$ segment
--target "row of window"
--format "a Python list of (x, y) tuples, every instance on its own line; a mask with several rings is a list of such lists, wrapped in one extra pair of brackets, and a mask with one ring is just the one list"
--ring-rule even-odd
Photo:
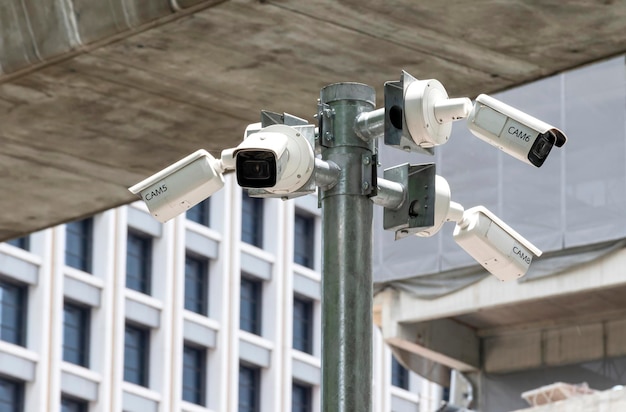
[[(67, 265), (87, 272), (92, 272), (92, 260), (93, 218), (66, 223), (66, 246), (65, 257)], [(243, 242), (262, 248), (263, 244), (264, 203), (263, 199), (250, 197), (244, 192), (242, 199), (242, 219), (241, 238)], [(294, 262), (313, 269), (314, 262), (315, 220), (313, 216), (308, 215), (297, 212), (294, 221)], [(149, 290), (149, 284), (145, 284), (143, 272), (149, 271), (149, 263), (141, 259), (146, 256), (146, 252), (151, 246), (150, 238), (134, 232), (129, 238), (129, 258), (134, 260), (129, 267), (132, 271), (130, 283), (137, 291)], [(187, 213), (187, 219), (209, 227), (210, 203), (210, 198), (193, 207)], [(23, 237), (8, 242), (24, 249), (29, 249), (28, 237)]]
[[(260, 384), (260, 370), (255, 367), (240, 365), (239, 374), (239, 399), (238, 408), (239, 412), (260, 412), (260, 399), (261, 395)], [(0, 377), (0, 412), (21, 412), (23, 408), (23, 383), (10, 379)], [(311, 386), (294, 382), (292, 388), (292, 412), (312, 412), (312, 390)], [(61, 396), (61, 412), (88, 412), (88, 402), (67, 396)], [(197, 404), (204, 404), (203, 393), (198, 391), (195, 386), (183, 386), (183, 399)], [(185, 372), (188, 376), (185, 381), (204, 384), (204, 378), (203, 371), (197, 370), (197, 363), (193, 363)], [(184, 362), (197, 362), (194, 351), (188, 352), (186, 347)]]
[[(125, 329), (124, 350), (124, 381), (147, 387), (149, 383), (149, 376), (150, 330), (133, 324), (127, 324)], [(185, 344), (183, 350), (182, 399), (189, 402), (200, 405), (206, 405), (206, 364), (207, 349), (193, 345)], [(246, 412), (256, 412), (260, 410), (260, 371), (259, 367), (241, 365), (239, 372), (239, 411)], [(23, 397), (23, 385), (16, 381), (0, 377), (0, 411), (5, 412), (22, 411)], [(293, 411), (311, 411), (311, 387), (297, 383), (293, 383)], [(80, 350), (75, 343), (80, 336), (70, 337), (71, 343), (64, 342), (63, 358), (67, 361), (79, 361), (84, 363), (86, 359), (84, 351)], [(62, 411), (73, 412), (86, 411), (87, 403), (73, 398), (63, 397), (62, 402)], [(76, 319), (83, 319), (82, 315), (69, 315), (70, 321), (66, 320), (65, 336), (74, 335), (77, 329), (74, 328)], [(71, 332), (67, 328), (67, 322), (72, 323)]]
[[(63, 360), (89, 368), (89, 330), (90, 308), (67, 301), (64, 306), (63, 326)], [(24, 345), (23, 337), (26, 294), (26, 287), (2, 280), (0, 284), (0, 307), (2, 314), (0, 325), (0, 339), (17, 344)], [(150, 330), (133, 324), (128, 324), (125, 329), (124, 380), (143, 386), (148, 386), (149, 349), (150, 345)], [(183, 351), (183, 400), (203, 405), (205, 401), (206, 357), (206, 349), (185, 344)], [(293, 347), (304, 352), (312, 353), (313, 311), (313, 301), (294, 296), (293, 317)], [(261, 291), (260, 281), (255, 281), (244, 276), (242, 280), (241, 295), (241, 328), (252, 333), (260, 333)], [(242, 410), (256, 410), (253, 405), (255, 384), (248, 384), (259, 380), (248, 367), (242, 367), (243, 386), (241, 396), (247, 396), (242, 402)], [(392, 367), (392, 385), (408, 390), (408, 371), (393, 358)], [(310, 389), (294, 383), (293, 403), (310, 405)], [(74, 401), (70, 399), (63, 401), (70, 405)], [(299, 410), (310, 410), (302, 405)], [(69, 411), (78, 409), (63, 409)]]
[[(152, 237), (129, 229), (127, 238), (126, 287), (145, 294), (151, 294), (152, 264)], [(205, 316), (209, 316), (209, 259), (194, 255), (187, 255), (185, 261), (185, 309)], [(22, 286), (2, 281), (2, 292), (7, 297), (2, 298), (2, 321), (0, 325), (0, 339), (24, 346), (25, 335), (23, 315), (26, 307), (26, 294)], [(93, 237), (93, 218), (66, 224), (66, 265), (88, 272), (92, 271), (91, 241)], [(241, 297), (240, 328), (261, 336), (262, 304), (262, 282), (254, 277), (243, 275), (241, 283)], [(294, 348), (312, 354), (312, 327), (313, 321), (312, 302), (304, 299), (294, 298)], [(314, 222), (313, 218), (296, 215), (295, 224), (295, 258), (297, 263), (313, 267), (313, 254)], [(244, 217), (242, 227), (242, 238), (249, 243), (260, 245), (262, 229), (262, 199), (252, 198), (244, 195)], [(200, 223), (208, 223), (209, 202), (205, 201), (188, 211), (188, 217)], [(76, 322), (88, 322), (75, 317), (85, 315), (75, 305), (66, 305), (65, 317)], [(8, 242), (19, 247), (28, 248), (28, 236)], [(75, 354), (81, 358), (86, 358), (86, 354)], [(74, 363), (83, 364), (87, 361), (76, 361)]]
[[(204, 389), (206, 385), (206, 349), (185, 345), (183, 356), (183, 380), (182, 399), (195, 404), (204, 405), (206, 401), (206, 395)], [(239, 389), (238, 408), (239, 412), (260, 412), (261, 396), (261, 372), (259, 367), (244, 364), (240, 364), (239, 371)], [(21, 412), (23, 408), (23, 384), (18, 381), (0, 377), (0, 412)], [(312, 386), (294, 381), (292, 385), (292, 412), (312, 412)], [(145, 330), (138, 329), (130, 325), (126, 327), (125, 355), (130, 352), (137, 353), (137, 358), (145, 358), (148, 350), (143, 350), (141, 345), (147, 343)], [(63, 396), (61, 400), (61, 412), (87, 412), (88, 402), (69, 397)], [(393, 384), (408, 390), (408, 372), (392, 357), (392, 368)], [(126, 381), (133, 382), (147, 379), (147, 371), (141, 371), (141, 365), (127, 365), (125, 361), (124, 377)]]
[[(24, 385), (22, 382), (7, 378), (0, 377), (0, 412), (22, 412), (24, 409)], [(88, 408), (88, 402), (63, 395), (61, 399), (61, 412), (87, 412)]]
[[(309, 268), (314, 268), (315, 232), (315, 218), (310, 215), (302, 213), (297, 211), (294, 220), (294, 262)], [(242, 199), (242, 223), (241, 238), (243, 242), (262, 248), (263, 248), (263, 222), (264, 204), (263, 199), (250, 197), (244, 193)]]
[[(90, 328), (91, 307), (68, 301), (64, 303), (63, 316), (63, 344), (62, 353), (64, 361), (89, 368)], [(27, 286), (0, 279), (0, 339), (17, 345), (25, 346), (25, 338)], [(137, 325), (129, 324), (125, 327), (124, 380), (143, 386), (148, 386), (149, 364), (150, 330)], [(198, 369), (206, 364), (206, 349), (184, 345), (183, 385), (184, 399), (196, 403), (204, 403), (204, 370)], [(261, 334), (262, 292), (262, 282), (243, 275), (241, 281), (240, 321), (242, 330), (257, 334)], [(313, 340), (313, 301), (294, 296), (293, 325), (293, 348), (312, 354)], [(194, 310), (200, 307), (204, 310), (207, 300), (200, 299), (193, 293), (192, 298), (186, 301), (185, 306)], [(196, 271), (198, 261), (188, 260), (191, 274), (206, 273), (204, 270)], [(194, 276), (188, 276), (191, 285), (197, 285), (200, 281)], [(194, 293), (197, 288), (190, 288)]]
[[(0, 339), (25, 347), (25, 333), (28, 287), (11, 281), (0, 279)], [(63, 360), (89, 368), (89, 338), (91, 308), (69, 301), (64, 304), (63, 323)], [(126, 287), (147, 294), (151, 294), (152, 250), (152, 237), (130, 229), (128, 233)], [(125, 331), (124, 380), (148, 387), (149, 343), (149, 330), (129, 323)], [(188, 254), (185, 261), (185, 309), (208, 316), (209, 259)], [(91, 218), (66, 224), (66, 241), (65, 260), (67, 265), (86, 272), (92, 272), (93, 222)], [(205, 402), (205, 381), (206, 349), (185, 344), (183, 354), (183, 399), (200, 405)], [(241, 280), (241, 329), (261, 335), (263, 281), (244, 274)], [(312, 354), (313, 340), (313, 301), (294, 296), (293, 348)], [(263, 247), (263, 200), (243, 195), (242, 241), (259, 247)], [(297, 214), (295, 220), (294, 261), (304, 266), (313, 267), (314, 233), (314, 218)], [(240, 369), (243, 385), (240, 389), (240, 410), (258, 411), (259, 385), (260, 370), (245, 366)], [(3, 401), (20, 410), (19, 385), (9, 380), (2, 380), (0, 399), (0, 411), (5, 412)], [(294, 410), (310, 411), (310, 387), (294, 383)], [(210, 205), (208, 200), (187, 211), (187, 219), (209, 226)], [(86, 411), (87, 404), (76, 399), (63, 397), (62, 411)], [(31, 249), (29, 236), (8, 241), (12, 245), (27, 250)], [(4, 384), (11, 388), (5, 390)]]
[[(144, 386), (148, 386), (149, 330), (129, 324), (126, 326), (124, 380), (133, 383)], [(183, 379), (182, 396), (183, 400), (200, 405), (206, 405), (206, 363), (207, 349), (185, 343), (183, 351)], [(260, 389), (261, 369), (255, 366), (241, 364), (239, 370), (239, 412), (258, 412), (260, 408)], [(294, 383), (293, 388), (293, 412), (311, 411), (311, 386)]]
[[(63, 360), (89, 368), (89, 328), (90, 308), (67, 302), (64, 307), (63, 328)], [(128, 323), (125, 328), (124, 351), (124, 380), (145, 387), (149, 386), (150, 329)], [(202, 405), (206, 403), (206, 349), (185, 343), (183, 351), (183, 400)], [(0, 285), (0, 300), (2, 312), (1, 332), (3, 340), (18, 344), (24, 344), (18, 337), (24, 335), (15, 332), (24, 328), (19, 320), (25, 311), (19, 309), (25, 300), (25, 288), (2, 281)], [(293, 314), (293, 347), (298, 350), (311, 353), (312, 347), (313, 302), (295, 296)], [(260, 305), (259, 289), (255, 283), (242, 277), (242, 329), (258, 334), (260, 325)], [(258, 411), (259, 370), (248, 366), (240, 366), (240, 402), (242, 411)], [(305, 411), (310, 410), (311, 395), (309, 387), (294, 383), (292, 400), (297, 411)], [(392, 385), (409, 390), (409, 372), (393, 357), (392, 362)], [(63, 399), (67, 406), (67, 411), (78, 411), (83, 409), (72, 409), (77, 401), (70, 399)], [(15, 391), (3, 388), (1, 392), (11, 399), (18, 399)]]
[[(66, 242), (65, 259), (66, 265), (89, 273), (92, 272), (92, 255), (93, 219), (89, 218), (83, 220), (66, 223)], [(306, 267), (314, 268), (315, 217), (297, 211), (294, 221), (294, 262)], [(250, 197), (244, 192), (242, 198), (242, 221), (241, 238), (243, 242), (263, 248), (263, 224), (264, 204), (263, 199)], [(130, 287), (140, 291), (149, 290), (150, 286), (146, 281), (144, 272), (149, 271), (149, 262), (143, 262), (144, 251), (151, 246), (150, 238), (139, 233), (134, 233), (129, 239), (129, 257), (136, 259), (131, 265)], [(210, 199), (207, 199), (186, 212), (187, 219), (206, 226), (210, 226)], [(7, 243), (25, 250), (30, 250), (30, 241), (29, 236), (11, 239)]]
[[(27, 311), (27, 286), (11, 281), (0, 279), (0, 340), (10, 342), (25, 347), (25, 315)], [(185, 308), (194, 312), (207, 315), (208, 297), (208, 261), (191, 257), (186, 259), (185, 284)], [(66, 303), (64, 308), (65, 342), (73, 347), (78, 345), (76, 334), (71, 331), (83, 331), (88, 330), (89, 320), (88, 312), (89, 308), (76, 304)], [(249, 310), (260, 313), (260, 301)], [(75, 363), (83, 365), (85, 363), (76, 361)], [(81, 358), (86, 357), (82, 353)], [(87, 345), (82, 342), (82, 346)]]
[[(262, 295), (262, 281), (250, 276), (243, 274), (241, 279), (240, 296), (240, 329), (258, 335), (262, 335), (262, 312), (263, 308)], [(313, 300), (295, 295), (293, 301), (293, 327), (292, 344), (293, 348), (306, 353), (313, 354), (314, 306)]]
[[(259, 412), (261, 401), (261, 372), (258, 367), (240, 364), (239, 371), (239, 385), (238, 412)], [(312, 386), (294, 381), (292, 384), (292, 412), (312, 412)]]
[[(124, 381), (147, 387), (149, 383), (150, 330), (139, 325), (127, 324), (125, 328), (124, 351)], [(182, 396), (183, 400), (204, 406), (206, 399), (206, 363), (207, 349), (205, 348), (185, 343), (183, 349)]]

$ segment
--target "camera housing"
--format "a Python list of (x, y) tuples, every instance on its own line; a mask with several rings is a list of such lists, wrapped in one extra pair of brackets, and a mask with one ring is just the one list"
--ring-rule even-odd
[(450, 99), (444, 86), (436, 79), (417, 80), (408, 85), (404, 98), (404, 114), (408, 131), (414, 142), (422, 148), (429, 148), (446, 143), (450, 136), (453, 122), (467, 117), (472, 109), (471, 99), (465, 98), (458, 98)]
[(440, 231), (444, 223), (452, 221), (454, 222), (459, 220), (462, 218), (463, 208), (460, 204), (451, 201), (451, 192), (450, 187), (446, 179), (436, 174), (435, 179), (434, 219), (434, 222), (433, 226), (425, 228), (414, 234), (420, 237), (430, 237)]
[(438, 233), (446, 222), (457, 222), (452, 236), (457, 244), (462, 248), (488, 271), (502, 281), (517, 279), (526, 274), (534, 257), (539, 257), (543, 253), (531, 243), (483, 206), (477, 206), (465, 211), (462, 205), (452, 201), (450, 187), (445, 178), (435, 175), (435, 181), (434, 224), (429, 227), (421, 228), (415, 235), (421, 237), (429, 237)]
[(472, 109), (472, 101), (467, 98), (449, 98), (446, 88), (436, 79), (419, 80), (403, 70), (400, 80), (386, 82), (384, 87), (385, 105), (384, 132), (384, 143), (401, 150), (406, 151), (430, 154), (434, 154), (434, 147), (446, 143), (451, 134), (453, 122), (467, 117)]
[(566, 142), (567, 138), (561, 130), (485, 94), (481, 94), (476, 99), (473, 109), (468, 118), (468, 128), (474, 135), (519, 160), (537, 167), (542, 166), (553, 146), (562, 147)]
[(456, 242), (470, 255), (488, 271), (502, 281), (514, 280), (526, 274), (534, 257), (539, 257), (543, 253), (531, 243), (483, 206), (477, 206), (465, 211), (462, 219), (454, 229), (453, 236)]
[(128, 189), (132, 193), (140, 196), (147, 206), (149, 211), (154, 218), (163, 223), (184, 212), (221, 189), (224, 185), (223, 171), (232, 168), (232, 154), (227, 149), (222, 154), (222, 160), (218, 160), (205, 150), (200, 149)]
[(315, 157), (313, 149), (308, 140), (298, 130), (293, 127), (280, 124), (276, 124), (264, 128), (248, 136), (234, 151), (236, 166), (237, 183), (242, 187), (249, 189), (264, 189), (268, 192), (279, 195), (292, 193), (306, 184), (313, 175), (315, 168)]

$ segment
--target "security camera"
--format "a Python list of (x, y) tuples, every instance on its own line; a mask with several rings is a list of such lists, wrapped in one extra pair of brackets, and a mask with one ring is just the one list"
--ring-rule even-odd
[(234, 168), (232, 149), (224, 150), (221, 159), (216, 159), (207, 151), (200, 149), (157, 173), (133, 186), (128, 189), (132, 193), (140, 196), (147, 206), (151, 214), (159, 221), (163, 223), (191, 208), (224, 187), (223, 173)]
[(436, 79), (419, 80), (404, 71), (399, 81), (386, 82), (384, 90), (385, 95), (384, 144), (406, 151), (419, 152), (433, 154), (433, 147), (446, 143), (451, 134), (452, 122), (458, 120), (466, 118), (472, 110), (471, 100), (467, 98), (449, 98), (446, 88)]
[(416, 235), (422, 237), (429, 237), (439, 232), (445, 222), (457, 222), (453, 234), (455, 241), (471, 256), (488, 271), (502, 281), (516, 279), (523, 276), (527, 271), (534, 257), (539, 257), (543, 253), (531, 243), (483, 206), (477, 206), (468, 210), (464, 210), (463, 206), (451, 200), (451, 194), (449, 185), (443, 177), (437, 175), (435, 181), (435, 217), (433, 226), (419, 231)]
[(454, 240), (470, 255), (488, 271), (502, 281), (513, 280), (521, 277), (526, 274), (534, 257), (540, 257), (542, 252), (491, 212), (483, 206), (478, 206), (465, 211), (462, 218), (457, 224), (453, 233)]
[(490, 144), (502, 150), (506, 153), (522, 161), (537, 167), (542, 166), (553, 146), (562, 147), (567, 139), (562, 131), (546, 123), (485, 94), (481, 94), (476, 99), (473, 109), (468, 118), (468, 128), (476, 136)]
[(311, 144), (296, 128), (280, 124), (276, 124), (264, 128), (249, 135), (233, 152), (235, 158), (237, 181), (241, 187), (251, 189), (264, 189), (271, 193), (280, 195), (294, 192), (306, 184), (313, 174), (315, 167), (315, 156)]

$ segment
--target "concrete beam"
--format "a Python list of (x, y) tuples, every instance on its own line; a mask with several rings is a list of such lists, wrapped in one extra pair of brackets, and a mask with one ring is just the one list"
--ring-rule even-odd
[[(404, 364), (416, 373), (439, 382), (446, 379), (439, 376), (452, 369), (467, 372), (507, 373), (544, 367), (561, 366), (626, 355), (626, 321), (618, 320), (540, 329), (518, 330), (514, 332), (488, 336), (478, 337), (473, 330), (450, 319), (441, 319), (434, 321), (395, 325), (395, 335), (391, 336), (383, 332), (383, 337)], [(433, 368), (445, 367), (444, 372)]]
[(440, 319), (421, 323), (399, 324), (396, 329), (397, 335), (392, 337), (383, 335), (386, 342), (410, 351), (415, 354), (432, 360), (450, 368), (465, 372), (477, 371), (480, 367), (480, 344), (474, 330), (449, 319)]
[[(494, 313), (508, 305), (528, 303), (528, 313), (532, 310), (534, 302), (549, 302), (556, 297), (585, 293), (625, 286), (626, 280), (623, 275), (623, 269), (626, 265), (626, 249), (621, 249), (594, 262), (574, 268), (566, 273), (523, 283), (511, 282), (501, 282), (491, 275), (469, 287), (433, 300), (420, 299), (408, 292), (398, 292), (387, 290), (375, 297), (375, 305), (379, 306), (383, 322), (387, 321), (387, 316), (393, 316), (396, 322), (411, 323), (458, 316), (470, 313), (475, 313), (493, 309)], [(541, 320), (548, 321), (544, 315)]]
[(423, 377), (444, 386), (449, 386), (450, 372), (452, 368), (465, 372), (474, 372), (480, 370), (480, 341), (473, 329), (449, 319), (443, 319), (414, 323), (406, 323), (401, 321), (402, 313), (396, 311), (397, 307), (390, 303), (397, 301), (397, 297), (401, 292), (389, 289), (376, 296), (376, 304), (374, 308), (374, 322), (381, 328), (384, 341), (390, 345), (398, 360), (406, 367)]

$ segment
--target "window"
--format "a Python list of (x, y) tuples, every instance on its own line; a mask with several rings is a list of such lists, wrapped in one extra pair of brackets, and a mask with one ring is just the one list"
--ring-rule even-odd
[(312, 392), (310, 386), (301, 384), (294, 382), (292, 385), (292, 412), (312, 412)]
[(261, 334), (262, 286), (262, 282), (246, 276), (242, 275), (241, 281), (240, 300), (240, 329), (259, 335)]
[(250, 197), (244, 190), (242, 198), (242, 241), (249, 244), (262, 248), (263, 246), (263, 199)]
[(27, 287), (12, 283), (0, 280), (0, 340), (12, 343), (18, 345), (25, 346), (25, 340), (27, 301)]
[(313, 302), (310, 300), (298, 297), (294, 297), (293, 304), (293, 348), (310, 354), (312, 353), (313, 329)]
[(127, 288), (132, 289), (145, 294), (150, 294), (151, 284), (152, 258), (152, 239), (148, 236), (128, 231), (127, 251), (126, 274), (126, 284)]
[(87, 272), (91, 272), (92, 268), (92, 254), (93, 232), (93, 219), (89, 218), (83, 220), (71, 222), (66, 224), (66, 234), (65, 263), (69, 266)]
[(442, 398), (442, 400), (446, 402), (447, 403), (449, 403), (450, 399), (450, 387), (443, 387)]
[(205, 400), (206, 359), (206, 349), (192, 346), (184, 345), (183, 356), (183, 385), (182, 392), (183, 400), (200, 405), (204, 405)]
[(307, 216), (296, 212), (294, 220), (294, 262), (309, 268), (314, 268), (314, 260), (315, 218), (311, 216)]
[(259, 368), (242, 365), (239, 366), (239, 391), (238, 412), (260, 412), (260, 372)]
[(184, 306), (187, 310), (204, 315), (208, 315), (208, 263), (207, 259), (187, 255), (185, 262), (185, 295)]
[(23, 406), (23, 384), (13, 380), (0, 377), (0, 412), (22, 412)]
[(90, 328), (89, 324), (90, 312), (89, 308), (65, 302), (64, 306), (63, 323), (63, 360), (72, 363), (85, 367), (89, 367), (89, 342)]
[(206, 199), (190, 209), (186, 213), (187, 219), (205, 226), (210, 226), (210, 199)]
[(88, 402), (65, 396), (62, 396), (61, 401), (61, 412), (88, 412)]
[(409, 388), (409, 374), (408, 370), (399, 363), (396, 358), (392, 354), (392, 385), (403, 389), (408, 390)]
[(141, 386), (148, 387), (149, 361), (149, 330), (127, 324), (125, 329), (124, 370), (124, 380)]
[(30, 240), (29, 236), (23, 236), (25, 237), (15, 238), (8, 241), (6, 242), (11, 245), (25, 250), (29, 250), (30, 248)]

